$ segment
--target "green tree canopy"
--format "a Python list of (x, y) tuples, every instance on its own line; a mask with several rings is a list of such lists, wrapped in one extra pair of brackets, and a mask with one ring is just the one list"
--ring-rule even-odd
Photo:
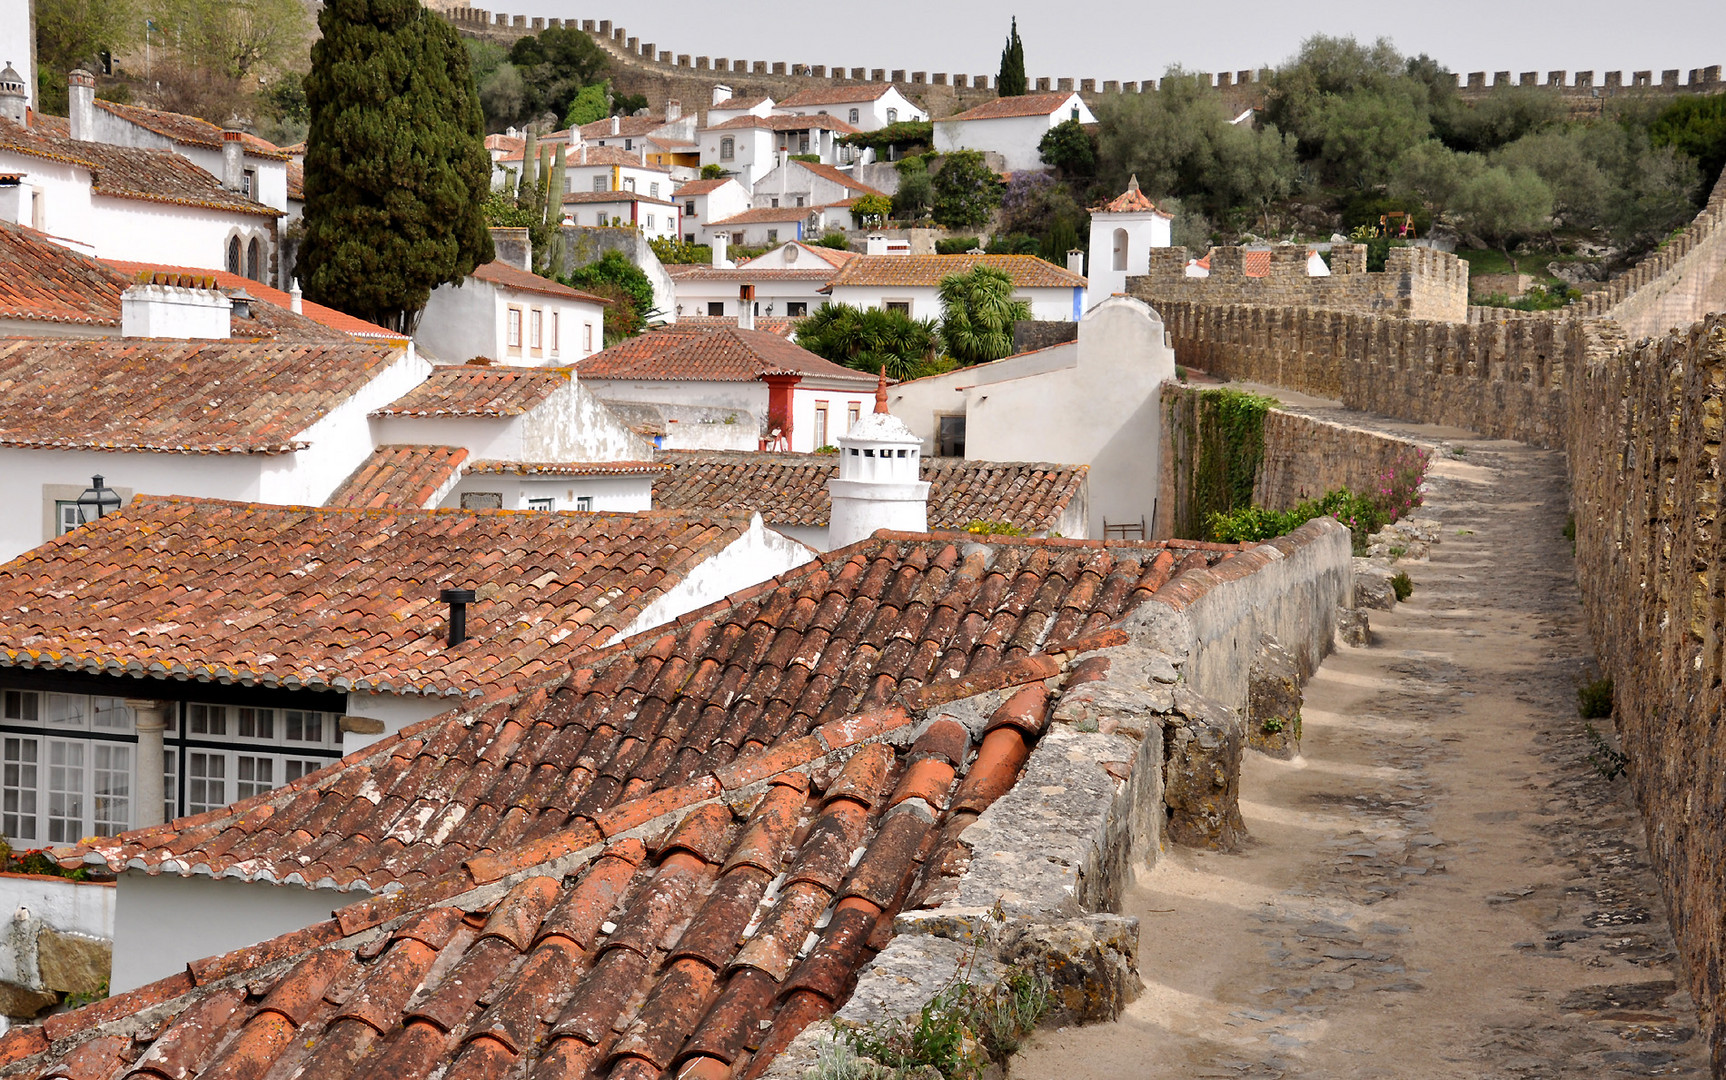
[(1023, 45), (1016, 27), (1016, 16), (1012, 21), (1010, 33), (1003, 48), (997, 82), (997, 92), (1000, 97), (1020, 96), (1028, 92), (1028, 80), (1026, 75)]
[(1468, 183), (1459, 194), (1458, 209), (1465, 227), (1484, 242), (1498, 248), (1516, 265), (1511, 249), (1521, 240), (1545, 229), (1552, 212), (1553, 201), (1550, 187), (1532, 169), (1497, 166), (1486, 167)]
[(1097, 165), (1095, 143), (1092, 136), (1077, 119), (1069, 119), (1051, 128), (1039, 142), (1039, 155), (1043, 162), (1068, 177), (1087, 177), (1095, 174)]
[[(52, 114), (64, 114), (67, 107), (67, 73), (76, 68), (99, 70), (99, 54), (126, 51), (141, 42), (143, 23), (132, 0), (36, 0), (37, 108)], [(27, 57), (10, 57), (22, 67)], [(1, 65), (9, 58), (0, 58)]]
[(604, 338), (607, 347), (640, 333), (644, 329), (646, 321), (654, 312), (654, 297), (652, 284), (646, 274), (619, 251), (609, 249), (598, 260), (576, 269), (561, 279), (566, 285), (613, 300), (613, 305), (606, 311)]
[(844, 304), (827, 304), (797, 324), (797, 345), (834, 362), (873, 374), (885, 367), (888, 376), (897, 379), (913, 378), (928, 372), (938, 350), (939, 336), (933, 320), (915, 320), (903, 312), (860, 308)]
[(943, 305), (941, 335), (947, 354), (963, 366), (999, 359), (1012, 353), (1014, 322), (1032, 318), (1028, 303), (1013, 298), (1013, 282), (1007, 274), (991, 267), (976, 265), (967, 273), (949, 275), (940, 282), (939, 295)]
[(1702, 189), (1706, 191), (1716, 183), (1726, 169), (1726, 95), (1716, 95), (1685, 97), (1669, 106), (1651, 123), (1649, 131), (1654, 148), (1671, 147), (1693, 159), (1700, 168)]
[(577, 127), (603, 119), (609, 115), (609, 97), (606, 87), (601, 84), (590, 84), (581, 88), (574, 97), (563, 119), (564, 127)]
[(862, 228), (878, 228), (884, 225), (893, 210), (893, 203), (890, 197), (879, 194), (871, 194), (860, 197), (852, 206), (851, 213)]
[(926, 159), (920, 155), (902, 158), (895, 166), (899, 179), (898, 187), (892, 198), (892, 213), (897, 218), (907, 220), (920, 220), (928, 216), (934, 197), (932, 180), (927, 170)]
[(945, 155), (932, 182), (932, 216), (937, 223), (946, 227), (967, 228), (985, 224), (1002, 201), (1005, 186), (999, 175), (988, 166), (981, 152), (973, 150), (960, 150)]
[(426, 12), (416, 0), (328, 0), (318, 18), (323, 37), (314, 45), (305, 86), (311, 113), (306, 162), (305, 240), (297, 273), (309, 299), (411, 335), (434, 287), (462, 279), (495, 255), (482, 208), (490, 187), (491, 164), (483, 145), (483, 123), (464, 45), (446, 22)]

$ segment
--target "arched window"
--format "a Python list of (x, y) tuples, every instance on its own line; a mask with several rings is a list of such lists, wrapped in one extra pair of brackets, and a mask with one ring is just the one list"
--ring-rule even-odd
[(853, 125), (859, 124), (860, 119), (860, 110), (856, 108), (850, 108), (848, 122)]
[(1126, 229), (1119, 228), (1114, 231), (1113, 240), (1113, 270), (1121, 272), (1125, 272), (1128, 268), (1128, 235)]
[(719, 149), (720, 159), (723, 161), (730, 161), (734, 159), (735, 155), (735, 140), (728, 136), (721, 139)]
[(886, 119), (888, 124), (892, 124), (898, 122), (898, 110), (895, 108), (890, 108), (886, 110)]
[(262, 280), (261, 275), (262, 271), (261, 246), (260, 241), (254, 237), (247, 246), (246, 265), (246, 277), (255, 280)]
[(238, 274), (241, 268), (241, 242), (238, 236), (232, 236), (228, 244), (226, 266), (228, 272)]

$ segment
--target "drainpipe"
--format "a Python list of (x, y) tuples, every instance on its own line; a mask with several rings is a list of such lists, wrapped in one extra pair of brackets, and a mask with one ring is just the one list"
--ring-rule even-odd
[(164, 824), (165, 779), (164, 774), (164, 737), (167, 710), (172, 703), (148, 699), (126, 699), (125, 704), (133, 710), (137, 737), (136, 782), (137, 801), (133, 827), (141, 828)]

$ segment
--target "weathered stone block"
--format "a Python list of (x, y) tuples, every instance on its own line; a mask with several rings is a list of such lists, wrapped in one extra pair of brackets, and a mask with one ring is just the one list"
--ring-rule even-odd
[(1344, 645), (1364, 647), (1370, 645), (1370, 626), (1365, 611), (1359, 609), (1339, 608), (1337, 614), (1338, 635)]
[(1392, 583), (1394, 573), (1387, 565), (1375, 559), (1355, 559), (1354, 563), (1355, 577), (1354, 597), (1356, 609), (1372, 609), (1389, 610), (1394, 608), (1397, 601)]
[(0, 981), (0, 1015), (13, 1020), (30, 1020), (46, 1009), (58, 1003), (60, 996), (51, 992), (32, 989)]
[(48, 989), (72, 993), (96, 993), (109, 981), (112, 965), (112, 943), (60, 932), (44, 926), (37, 936), (37, 963), (40, 982)]
[(1299, 754), (1302, 696), (1299, 666), (1294, 657), (1273, 640), (1266, 637), (1261, 643), (1258, 654), (1249, 670), (1247, 729), (1248, 746), (1270, 756), (1285, 759), (1291, 758)]
[(1058, 923), (1008, 924), (996, 957), (1007, 966), (1020, 965), (1048, 976), (1051, 987), (1050, 1007), (1039, 1025), (1043, 1028), (1114, 1021), (1140, 992), (1141, 982), (1136, 968), (1140, 925), (1136, 918), (1103, 912)]
[(1164, 799), (1169, 811), (1168, 835), (1179, 844), (1227, 852), (1238, 848), (1247, 833), (1239, 809), (1240, 764), (1244, 745), (1243, 722), (1235, 711), (1185, 690), (1177, 690), (1175, 700), (1177, 712), (1166, 719), (1164, 731), (1165, 749)]

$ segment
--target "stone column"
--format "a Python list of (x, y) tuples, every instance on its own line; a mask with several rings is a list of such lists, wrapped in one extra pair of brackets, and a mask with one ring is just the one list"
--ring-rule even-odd
[(167, 713), (173, 703), (148, 699), (126, 699), (126, 703), (134, 712), (136, 733), (138, 737), (136, 765), (136, 795), (133, 828), (140, 828), (163, 824), (164, 790), (164, 735)]

